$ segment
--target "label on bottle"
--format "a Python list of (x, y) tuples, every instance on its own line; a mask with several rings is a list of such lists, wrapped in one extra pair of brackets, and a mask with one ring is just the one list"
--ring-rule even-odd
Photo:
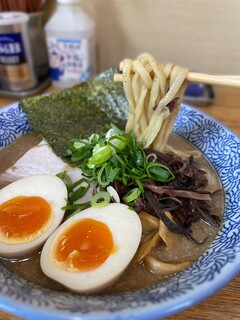
[(5, 88), (9, 90), (15, 91), (27, 89), (32, 88), (36, 84), (36, 80), (33, 76), (27, 61), (25, 53), (24, 46), (21, 33), (10, 33), (6, 34), (0, 34), (0, 67), (1, 79)]
[(86, 81), (94, 75), (95, 69), (94, 61), (95, 59), (95, 46), (94, 39), (64, 39), (60, 38), (48, 37), (47, 40), (49, 56), (51, 77), (53, 81), (66, 83), (71, 84), (75, 84)]

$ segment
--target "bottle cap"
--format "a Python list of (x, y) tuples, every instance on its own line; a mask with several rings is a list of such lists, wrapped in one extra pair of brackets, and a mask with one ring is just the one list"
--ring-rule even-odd
[(65, 4), (78, 4), (82, 1), (80, 0), (57, 0), (58, 3)]
[(0, 26), (4, 26), (9, 25), (19, 24), (27, 22), (29, 19), (28, 15), (26, 13), (20, 12), (1, 12), (0, 15)]

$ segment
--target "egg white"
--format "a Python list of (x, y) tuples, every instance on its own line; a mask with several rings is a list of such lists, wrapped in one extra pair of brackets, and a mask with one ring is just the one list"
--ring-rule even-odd
[[(126, 205), (118, 203), (113, 203), (101, 208), (88, 208), (71, 217), (58, 228), (47, 240), (42, 250), (40, 262), (42, 270), (47, 276), (62, 284), (72, 290), (78, 292), (90, 293), (99, 291), (108, 286), (120, 276), (129, 264), (133, 257), (139, 245), (142, 232), (142, 227), (141, 222), (136, 212), (130, 209)], [(86, 218), (93, 219), (105, 223), (111, 231), (115, 248), (114, 252), (110, 254), (103, 264), (91, 271), (75, 271), (64, 270), (58, 266), (57, 266), (52, 257), (52, 249), (56, 240), (60, 233), (63, 234), (62, 230), (75, 221)]]
[(62, 220), (64, 213), (62, 207), (66, 205), (67, 193), (67, 188), (61, 179), (53, 175), (41, 174), (43, 175), (35, 175), (18, 180), (12, 183), (0, 190), (0, 204), (5, 202), (15, 197), (22, 196), (37, 196), (43, 198), (50, 205), (53, 218), (51, 223), (45, 231), (39, 231), (39, 235), (35, 238), (24, 241), (20, 241), (16, 243), (9, 243), (0, 239), (0, 256), (13, 258), (29, 254), (38, 249), (46, 240), (54, 230), (58, 227)]

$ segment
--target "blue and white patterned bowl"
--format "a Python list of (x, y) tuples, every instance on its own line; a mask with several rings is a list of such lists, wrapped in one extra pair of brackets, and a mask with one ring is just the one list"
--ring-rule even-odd
[[(217, 121), (193, 108), (182, 104), (181, 111), (175, 123), (174, 132), (190, 142), (204, 154), (214, 166), (220, 177), (226, 195), (225, 200), (224, 225), (214, 241), (204, 254), (188, 269), (172, 277), (168, 278), (158, 285), (131, 293), (112, 295), (94, 295), (90, 296), (59, 292), (40, 287), (26, 281), (0, 264), (0, 308), (24, 318), (37, 320), (68, 319), (96, 320), (151, 319), (161, 318), (176, 313), (197, 303), (211, 295), (232, 280), (240, 272), (240, 142), (239, 138)], [(0, 110), (0, 150), (20, 136), (31, 129), (26, 116), (16, 103)]]

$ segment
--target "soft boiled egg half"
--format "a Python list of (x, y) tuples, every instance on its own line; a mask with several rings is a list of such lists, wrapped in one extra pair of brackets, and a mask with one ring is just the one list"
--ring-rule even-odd
[(55, 229), (58, 227), (62, 220), (64, 213), (63, 207), (66, 205), (67, 193), (67, 188), (61, 179), (53, 175), (35, 175), (18, 180), (12, 183), (0, 190), (0, 256), (14, 258), (12, 257), (22, 256), (31, 253), (41, 246)]
[(109, 285), (119, 277), (126, 268), (132, 259), (139, 245), (142, 231), (142, 227), (140, 219), (135, 211), (131, 210), (128, 206), (118, 203), (112, 203), (100, 208), (91, 207), (76, 214), (63, 223), (48, 239), (43, 248), (41, 255), (41, 267), (44, 273), (49, 277), (62, 284), (72, 290), (85, 293), (96, 292)]

